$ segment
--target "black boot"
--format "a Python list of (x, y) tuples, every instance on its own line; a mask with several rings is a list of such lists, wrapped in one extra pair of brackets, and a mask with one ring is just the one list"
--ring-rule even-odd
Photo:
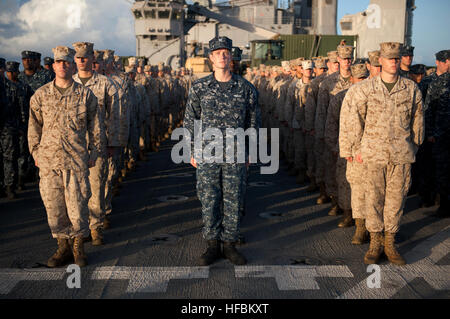
[(238, 265), (243, 265), (247, 263), (247, 261), (244, 256), (239, 253), (236, 249), (235, 247), (235, 243), (229, 242), (224, 242), (223, 247), (223, 254), (226, 259), (230, 260), (233, 264)]
[(204, 252), (200, 258), (199, 263), (202, 266), (206, 266), (211, 264), (215, 261), (221, 257), (220, 246), (220, 242), (217, 240), (208, 240), (208, 247), (206, 251)]
[(440, 202), (438, 210), (436, 212), (436, 216), (441, 218), (445, 218), (450, 217), (450, 203), (447, 194), (441, 193), (440, 196)]

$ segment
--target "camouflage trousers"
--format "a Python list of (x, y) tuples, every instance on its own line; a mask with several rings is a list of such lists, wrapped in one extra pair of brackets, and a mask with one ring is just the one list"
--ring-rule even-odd
[(341, 209), (346, 210), (352, 210), (351, 199), (351, 191), (350, 184), (347, 178), (347, 174), (348, 164), (346, 159), (338, 157), (336, 164), (336, 180), (338, 192), (338, 204)]
[(330, 196), (337, 197), (338, 193), (338, 188), (336, 178), (336, 171), (337, 155), (334, 155), (329, 146), (325, 144), (324, 149), (322, 160), (324, 164), (324, 180), (326, 188), (326, 193)]
[(323, 158), (325, 143), (323, 139), (315, 138), (314, 143), (314, 147), (315, 165), (315, 175), (316, 183), (320, 183), (325, 181), (324, 175), (325, 163)]
[(352, 217), (354, 218), (365, 219), (366, 211), (366, 205), (365, 201), (366, 193), (366, 174), (367, 168), (366, 164), (357, 162), (354, 160), (351, 162), (347, 162), (347, 166), (346, 175), (351, 187), (351, 199)]
[(0, 133), (0, 187), (3, 183), (4, 186), (11, 186), (15, 185), (17, 181), (18, 171), (17, 160), (19, 155), (18, 138), (18, 133), (17, 129), (5, 127)]
[(26, 135), (26, 130), (19, 133), (18, 139), (19, 145), (18, 167), (18, 176), (23, 179), (27, 177), (33, 162), (30, 158), (30, 155), (28, 147), (28, 143)]
[(91, 186), (91, 190), (92, 196), (90, 197), (88, 205), (89, 209), (89, 229), (96, 229), (104, 225), (103, 224), (105, 213), (105, 190), (108, 174), (108, 162), (106, 157), (99, 156), (97, 159), (95, 166), (89, 169), (89, 181)]
[(197, 182), (197, 195), (202, 204), (203, 234), (203, 238), (206, 240), (216, 239), (228, 242), (236, 242), (238, 238), (240, 225), (240, 207), (242, 203), (241, 197), (243, 196), (242, 190), (245, 184), (246, 174), (246, 169), (245, 164), (213, 164), (199, 163), (196, 170)]
[(77, 172), (70, 170), (45, 170), (39, 169), (40, 178), (39, 187), (40, 192), (47, 214), (48, 222), (53, 238), (72, 238), (80, 236), (87, 237), (89, 234), (89, 215), (88, 202), (91, 195), (88, 171), (84, 172)]
[(296, 169), (303, 171), (306, 171), (306, 158), (305, 139), (305, 135), (301, 129), (294, 129), (293, 135), (293, 146), (295, 157), (295, 161), (294, 159)]
[(306, 158), (307, 172), (307, 176), (311, 178), (315, 177), (315, 173), (316, 163), (314, 153), (314, 146), (315, 140), (314, 136), (313, 136), (309, 134), (305, 134), (305, 146)]
[(123, 152), (121, 147), (112, 157), (108, 157), (107, 163), (108, 167), (108, 175), (105, 187), (105, 215), (111, 214), (112, 210), (113, 188), (119, 176), (120, 170), (121, 165), (120, 164)]
[(380, 232), (384, 230), (385, 232), (396, 233), (398, 232), (407, 194), (411, 183), (411, 164), (393, 165), (394, 164), (380, 165), (369, 163), (367, 165), (367, 173), (365, 177), (367, 181), (366, 186), (366, 226), (369, 232)]

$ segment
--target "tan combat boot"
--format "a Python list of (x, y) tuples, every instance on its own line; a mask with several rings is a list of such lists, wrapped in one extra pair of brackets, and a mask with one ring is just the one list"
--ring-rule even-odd
[(404, 265), (407, 263), (406, 262), (402, 256), (400, 255), (396, 249), (395, 244), (395, 233), (393, 233), (385, 232), (385, 237), (384, 252), (386, 256), (390, 262), (396, 265)]
[(319, 205), (324, 204), (330, 202), (330, 197), (326, 196), (325, 185), (322, 181), (320, 184), (319, 182), (320, 194), (320, 195), (316, 202)]
[(73, 260), (73, 256), (70, 248), (68, 240), (64, 238), (57, 238), (58, 248), (54, 255), (48, 260), (47, 265), (47, 266), (51, 268), (58, 267), (62, 266)]
[(368, 233), (365, 226), (365, 221), (364, 219), (356, 218), (355, 220), (356, 228), (355, 233), (352, 239), (351, 243), (355, 245), (361, 245), (367, 242), (368, 240)]
[(382, 243), (382, 239), (383, 237), (381, 232), (373, 232), (375, 233), (370, 233), (370, 244), (369, 249), (366, 253), (364, 257), (364, 263), (367, 264), (375, 264), (378, 262), (379, 258), (383, 251)]
[(102, 228), (98, 227), (100, 228), (93, 229), (91, 230), (92, 244), (94, 246), (99, 246), (104, 244), (103, 239), (103, 235)]
[(80, 236), (73, 239), (72, 251), (75, 262), (79, 267), (83, 267), (87, 265), (87, 258), (84, 251), (84, 245), (83, 238), (84, 237)]
[(338, 227), (341, 228), (350, 227), (354, 225), (354, 221), (352, 217), (352, 210), (343, 210), (343, 215), (341, 220), (338, 224)]
[(342, 209), (338, 206), (337, 199), (336, 197), (332, 196), (331, 197), (332, 206), (328, 214), (330, 216), (336, 216), (342, 213)]

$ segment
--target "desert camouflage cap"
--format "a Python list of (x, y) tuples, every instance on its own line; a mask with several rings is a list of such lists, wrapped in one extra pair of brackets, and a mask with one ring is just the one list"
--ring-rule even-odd
[(265, 70), (266, 66), (267, 65), (261, 64), (260, 63), (259, 69), (261, 70)]
[(219, 36), (221, 37), (216, 37), (210, 40), (209, 43), (209, 47), (210, 53), (213, 51), (220, 49), (226, 49), (231, 51), (233, 46), (232, 44), (232, 40), (225, 36)]
[(128, 60), (128, 65), (131, 66), (135, 66), (136, 64), (136, 57), (129, 57)]
[(325, 59), (321, 58), (317, 58), (314, 62), (316, 68), (320, 69), (323, 68), (327, 68)]
[(290, 70), (289, 61), (281, 61), (281, 66), (285, 71), (289, 71)]
[(400, 58), (401, 54), (402, 44), (398, 42), (383, 42), (385, 43), (380, 43), (380, 56), (386, 58), (390, 59), (395, 58)]
[(407, 45), (405, 46), (403, 46), (401, 52), (401, 56), (413, 56), (414, 54), (414, 49), (415, 47)]
[(6, 72), (19, 72), (19, 69), (20, 63), (15, 61), (9, 61), (7, 62), (6, 63)]
[(145, 64), (145, 59), (143, 58), (139, 58), (138, 61), (138, 65), (139, 67), (143, 67)]
[(164, 69), (164, 62), (159, 62), (158, 65), (158, 71), (163, 71)]
[(311, 60), (305, 60), (303, 61), (302, 62), (302, 67), (304, 70), (309, 69), (313, 69), (314, 67), (314, 62)]
[(4, 58), (0, 58), (0, 68), (5, 68), (5, 59)]
[(50, 57), (45, 57), (44, 60), (44, 65), (50, 65), (54, 63), (54, 59)]
[(368, 71), (366, 65), (363, 63), (359, 63), (357, 64), (353, 64), (351, 67), (351, 71), (352, 77), (357, 78), (366, 78), (368, 75)]
[(94, 50), (94, 61), (98, 63), (102, 63), (103, 61), (104, 51), (102, 50)]
[(345, 45), (339, 45), (337, 48), (337, 53), (340, 58), (344, 59), (348, 58), (352, 59), (353, 57), (353, 52), (354, 48), (353, 46)]
[(337, 51), (331, 51), (327, 53), (328, 60), (333, 63), (337, 62), (337, 55), (338, 55)]
[(114, 60), (115, 62), (119, 62), (121, 60), (120, 56), (116, 55), (114, 55)]
[(94, 55), (94, 49), (93, 51), (94, 45), (95, 44), (88, 42), (76, 42), (72, 44), (72, 45), (76, 52), (75, 57), (77, 58), (79, 58), (84, 57), (82, 58), (90, 57)]
[(410, 67), (410, 73), (415, 74), (425, 74), (426, 70), (426, 66), (423, 64), (415, 64)]
[(381, 66), (379, 62), (380, 52), (379, 50), (375, 50), (375, 51), (368, 52), (369, 58), (369, 62), (371, 65), (376, 67)]
[(242, 57), (242, 50), (238, 47), (232, 47), (231, 54), (232, 52), (232, 60), (237, 61), (241, 61)]
[(114, 55), (115, 51), (113, 50), (108, 49), (104, 50), (104, 55), (103, 57), (106, 64), (107, 64), (111, 63), (115, 61), (114, 59)]
[(136, 66), (134, 65), (129, 65), (124, 67), (125, 73), (135, 73), (136, 71)]
[(66, 46), (58, 46), (54, 48), (53, 47), (52, 51), (54, 55), (54, 60), (57, 61), (62, 60), (70, 62), (74, 62), (75, 50)]
[(151, 65), (145, 65), (144, 67), (144, 71), (147, 72), (151, 71)]
[(448, 59), (450, 58), (450, 51), (448, 50), (441, 50), (435, 54), (436, 58), (437, 61), (444, 62)]

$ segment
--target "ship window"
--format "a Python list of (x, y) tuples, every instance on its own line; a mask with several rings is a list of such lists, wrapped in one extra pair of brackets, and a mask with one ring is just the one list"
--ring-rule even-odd
[(341, 30), (343, 30), (347, 31), (352, 30), (352, 22), (350, 21), (348, 22), (341, 22)]
[(272, 43), (271, 47), (272, 55), (272, 59), (278, 60), (281, 59), (282, 55), (281, 43)]
[(135, 10), (137, 11), (134, 11), (135, 18), (138, 19), (142, 18), (142, 14), (139, 10)]
[(168, 19), (170, 15), (170, 10), (165, 10), (163, 11), (159, 11), (159, 18), (162, 19)]
[(145, 10), (145, 18), (151, 18), (155, 19), (156, 17), (156, 15), (155, 10)]
[(266, 57), (267, 50), (268, 48), (268, 44), (266, 43), (255, 43), (255, 59), (265, 59)]

